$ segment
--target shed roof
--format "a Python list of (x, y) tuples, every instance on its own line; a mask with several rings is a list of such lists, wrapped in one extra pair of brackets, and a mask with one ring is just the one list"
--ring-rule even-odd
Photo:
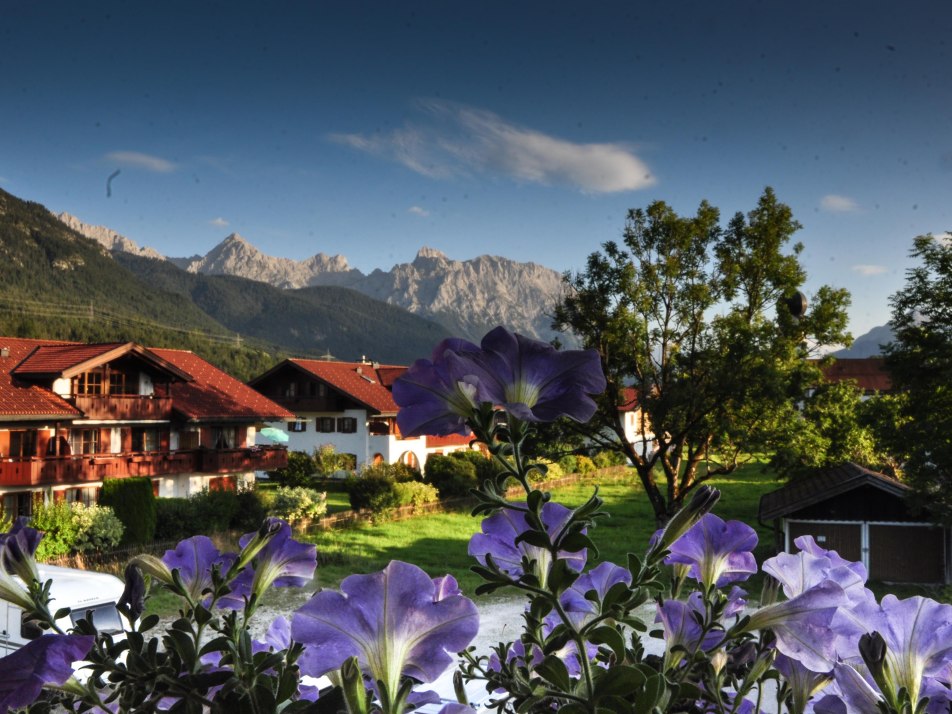
[(765, 494), (761, 497), (758, 516), (759, 520), (764, 521), (783, 517), (801, 509), (864, 486), (871, 486), (903, 499), (911, 489), (901, 482), (884, 474), (872, 471), (851, 462), (847, 462), (823, 470), (812, 475), (792, 481), (779, 489)]

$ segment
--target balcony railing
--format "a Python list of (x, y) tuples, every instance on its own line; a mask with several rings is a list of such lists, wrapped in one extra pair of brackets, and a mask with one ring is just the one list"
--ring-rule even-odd
[(7, 459), (0, 461), (0, 487), (79, 484), (100, 481), (105, 478), (118, 478), (130, 476), (156, 477), (190, 473), (199, 474), (223, 474), (284, 468), (287, 464), (287, 449), (279, 446), (254, 446), (256, 447), (219, 450), (207, 449), (109, 454), (94, 454), (25, 459)]
[(126, 420), (130, 419), (157, 420), (168, 420), (172, 413), (172, 401), (171, 397), (128, 395), (77, 395), (72, 398), (72, 403), (90, 419)]

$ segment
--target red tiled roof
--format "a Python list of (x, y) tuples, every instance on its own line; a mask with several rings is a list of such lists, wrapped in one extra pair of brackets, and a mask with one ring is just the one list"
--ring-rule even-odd
[(636, 411), (640, 408), (638, 391), (632, 387), (623, 387), (621, 390), (621, 397), (618, 409), (621, 412)]
[(451, 435), (442, 436), (426, 435), (426, 444), (427, 448), (436, 448), (454, 446), (468, 446), (474, 439), (474, 435), (449, 434)]
[(14, 418), (77, 418), (82, 416), (81, 412), (51, 391), (35, 385), (31, 385), (15, 378), (12, 373), (14, 369), (39, 347), (47, 347), (59, 344), (50, 341), (29, 339), (0, 337), (0, 349), (4, 348), (10, 352), (6, 357), (0, 356), (0, 416), (7, 419)]
[(394, 380), (408, 368), (392, 365), (375, 365), (358, 362), (337, 362), (303, 359), (290, 359), (288, 361), (328, 384), (356, 401), (381, 414), (394, 414), (398, 411), (390, 390)]
[(838, 358), (828, 365), (820, 366), (825, 378), (831, 382), (838, 382), (848, 380), (856, 381), (858, 387), (868, 394), (875, 391), (882, 392), (888, 392), (891, 388), (891, 381), (885, 366), (885, 360), (881, 357), (872, 357), (868, 358)]
[(190, 376), (162, 359), (153, 351), (132, 342), (121, 343), (40, 345), (14, 369), (14, 373), (18, 376), (26, 378), (55, 377), (70, 377), (110, 362), (122, 356), (132, 354), (181, 380), (188, 381)]
[(68, 369), (77, 365), (95, 359), (127, 343), (105, 343), (103, 344), (62, 344), (40, 345), (16, 367), (15, 371), (19, 376), (50, 375), (59, 374)]
[(193, 382), (171, 384), (173, 408), (188, 419), (201, 421), (226, 420), (294, 420), (293, 414), (253, 389), (189, 351), (169, 349), (153, 349), (152, 352), (193, 377)]

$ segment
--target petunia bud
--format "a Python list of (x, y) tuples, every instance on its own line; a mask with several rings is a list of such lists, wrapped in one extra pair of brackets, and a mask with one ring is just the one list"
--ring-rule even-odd
[(138, 566), (130, 562), (125, 568), (125, 588), (117, 604), (120, 610), (126, 612), (131, 622), (137, 620), (144, 610), (146, 589), (145, 582), (141, 571)]
[(866, 633), (861, 636), (859, 642), (859, 652), (871, 675), (882, 692), (888, 695), (893, 690), (889, 682), (886, 659), (887, 645), (880, 632), (874, 631), (870, 633)]
[(362, 674), (356, 657), (351, 657), (344, 661), (340, 669), (342, 691), (349, 714), (367, 714), (368, 709), (367, 705), (368, 701), (367, 691), (364, 686)]
[(720, 497), (720, 492), (708, 486), (701, 486), (695, 492), (690, 502), (675, 513), (663, 530), (654, 537), (649, 553), (658, 553), (667, 549), (683, 535), (703, 516), (711, 510)]
[(725, 650), (722, 648), (713, 653), (710, 658), (711, 664), (714, 670), (715, 674), (719, 674), (721, 672), (728, 662), (728, 656)]
[(138, 567), (145, 574), (156, 578), (160, 581), (167, 585), (173, 584), (173, 578), (171, 570), (160, 558), (146, 554), (142, 554), (132, 559), (129, 564)]
[(272, 517), (265, 519), (258, 531), (254, 535), (244, 546), (238, 555), (238, 559), (234, 570), (240, 570), (249, 565), (252, 561), (268, 543), (272, 539), (280, 532), (285, 522), (280, 519)]

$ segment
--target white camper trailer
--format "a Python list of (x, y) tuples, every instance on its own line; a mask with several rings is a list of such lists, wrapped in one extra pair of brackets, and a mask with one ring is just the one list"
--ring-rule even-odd
[[(48, 565), (38, 564), (38, 571), (42, 581), (52, 580), (50, 610), (54, 612), (67, 606), (71, 610), (70, 614), (58, 622), (65, 632), (91, 611), (94, 623), (100, 631), (119, 632), (122, 628), (116, 605), (124, 589), (124, 583), (117, 577), (107, 574)], [(31, 624), (23, 622), (23, 609), (0, 599), (0, 656), (4, 656), (20, 648), (39, 633), (31, 631)]]

